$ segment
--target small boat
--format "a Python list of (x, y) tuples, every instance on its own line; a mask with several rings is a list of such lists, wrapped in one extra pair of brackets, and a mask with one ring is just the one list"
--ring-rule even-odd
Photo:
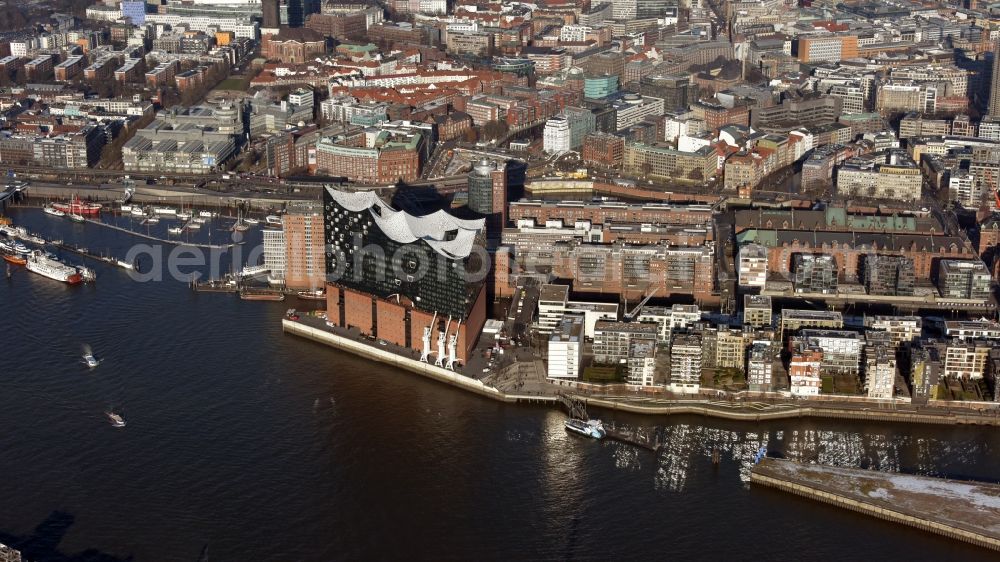
[(199, 211), (198, 216), (199, 217), (208, 219), (213, 217), (213, 213), (209, 211)]
[(58, 217), (63, 217), (67, 214), (65, 212), (50, 206), (43, 207), (43, 212), (50, 215)]
[(84, 363), (90, 368), (95, 368), (99, 365), (100, 361), (91, 353), (86, 353), (83, 357)]
[(243, 219), (245, 223), (251, 225), (255, 225), (259, 224), (260, 221), (256, 219), (250, 218), (245, 218)]
[(145, 212), (144, 209), (138, 206), (133, 206), (130, 211), (131, 215), (136, 216), (145, 216)]
[(187, 212), (178, 212), (176, 215), (178, 219), (187, 220), (191, 219), (192, 217), (191, 213)]
[(81, 277), (84, 282), (94, 282), (96, 279), (96, 273), (93, 269), (83, 266), (78, 266), (77, 269)]
[(269, 224), (274, 225), (278, 225), (282, 224), (281, 217), (276, 215), (269, 215), (265, 217), (265, 221)]
[(285, 301), (285, 296), (282, 292), (253, 290), (244, 290), (239, 293), (239, 295), (242, 300), (256, 301)]
[(596, 439), (600, 439), (604, 437), (606, 433), (600, 421), (596, 420), (585, 421), (574, 419), (569, 419), (564, 422), (565, 430)]
[(125, 427), (126, 423), (125, 417), (121, 414), (116, 413), (112, 411), (106, 411), (105, 414), (109, 420), (113, 427), (120, 428)]
[(29, 254), (30, 252), (29, 248), (20, 242), (13, 242), (13, 251), (18, 254), (25, 255)]
[(27, 235), (23, 239), (31, 243), (39, 245), (43, 245), (47, 242), (44, 239), (36, 235)]
[(151, 216), (146, 219), (146, 223), (151, 224), (157, 224), (161, 221), (158, 217), (154, 216)]
[(201, 229), (202, 225), (202, 224), (193, 221), (188, 223), (185, 227), (186, 228), (190, 230), (197, 230)]
[(15, 250), (14, 241), (0, 240), (0, 251), (14, 253)]
[(176, 216), (178, 212), (176, 209), (169, 207), (152, 207), (152, 213), (160, 215), (167, 215)]
[(70, 213), (68, 216), (69, 219), (75, 222), (82, 223), (86, 221), (86, 219), (81, 215)]
[(249, 230), (249, 225), (243, 222), (238, 222), (233, 226), (233, 230), (239, 232), (243, 232)]
[(314, 291), (299, 291), (296, 295), (299, 299), (304, 300), (326, 300), (326, 295), (325, 291), (321, 290), (316, 290)]
[(120, 209), (122, 213), (131, 213), (133, 209), (133, 206), (129, 204), (123, 204)]
[(28, 262), (25, 258), (17, 255), (4, 253), (2, 255), (2, 259), (7, 262), (11, 264), (18, 265), (24, 265)]
[(169, 234), (175, 234), (173, 235), (181, 234), (184, 230), (180, 227), (169, 227), (167, 230)]
[(208, 219), (201, 217), (196, 217), (192, 219), (192, 223), (195, 224), (202, 225), (206, 223)]

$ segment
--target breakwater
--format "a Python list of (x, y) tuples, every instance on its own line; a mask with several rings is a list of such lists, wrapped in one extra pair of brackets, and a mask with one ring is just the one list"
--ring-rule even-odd
[(952, 481), (943, 479), (820, 465), (803, 464), (777, 459), (763, 459), (751, 472), (751, 484), (776, 489), (888, 521), (909, 526), (1000, 552), (1000, 485), (987, 483)]

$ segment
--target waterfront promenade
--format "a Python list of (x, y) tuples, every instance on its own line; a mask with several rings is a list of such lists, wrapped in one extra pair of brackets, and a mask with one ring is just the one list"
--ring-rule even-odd
[(867, 515), (913, 527), (994, 550), (1000, 551), (1000, 484), (955, 481), (936, 478), (821, 465), (803, 464), (785, 460), (766, 458), (753, 468), (751, 475), (752, 484), (776, 489)]
[(872, 402), (836, 402), (774, 399), (770, 401), (709, 398), (694, 395), (690, 398), (633, 396), (617, 394), (601, 395), (594, 392), (583, 393), (572, 388), (553, 385), (540, 386), (541, 390), (529, 393), (502, 391), (474, 376), (483, 374), (476, 368), (456, 372), (419, 361), (415, 353), (370, 341), (351, 331), (327, 327), (321, 318), (303, 317), (298, 320), (282, 319), (283, 332), (406, 370), (494, 400), (510, 403), (558, 405), (559, 394), (576, 398), (593, 407), (636, 414), (657, 415), (696, 415), (736, 421), (759, 422), (773, 420), (816, 418), (944, 425), (977, 425), (1000, 426), (1000, 417), (996, 409), (981, 411), (958, 408), (931, 407), (902, 409), (894, 407), (882, 408)]

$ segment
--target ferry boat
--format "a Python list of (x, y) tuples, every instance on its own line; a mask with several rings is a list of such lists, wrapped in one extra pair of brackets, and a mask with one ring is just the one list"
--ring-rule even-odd
[(88, 352), (83, 356), (83, 360), (86, 365), (90, 368), (95, 368), (99, 365), (99, 361), (93, 354)]
[(2, 253), (2, 259), (7, 262), (14, 265), (24, 265), (28, 262), (25, 258), (14, 254)]
[(73, 213), (68, 214), (69, 219), (75, 222), (82, 223), (86, 221), (86, 219), (81, 215)]
[(274, 225), (278, 225), (282, 224), (281, 217), (276, 215), (269, 215), (265, 217), (265, 221), (269, 224)]
[(40, 251), (36, 250), (29, 255), (27, 259), (26, 268), (30, 271), (51, 279), (73, 285), (82, 282), (82, 275), (74, 268), (64, 264)]
[(50, 206), (46, 206), (43, 208), (43, 212), (50, 215), (58, 217), (63, 217), (67, 214), (65, 212)]
[(299, 299), (306, 300), (326, 300), (326, 295), (325, 291), (321, 290), (316, 290), (314, 291), (300, 291), (296, 294)]
[(597, 420), (584, 421), (575, 419), (569, 419), (564, 422), (565, 430), (596, 439), (600, 439), (604, 437), (606, 433), (601, 422)]
[(102, 208), (102, 204), (82, 202), (78, 197), (74, 197), (69, 203), (53, 203), (52, 207), (65, 213), (88, 216), (89, 215), (95, 215), (99, 214)]
[(123, 415), (116, 413), (112, 411), (106, 411), (105, 414), (109, 420), (113, 427), (121, 428), (126, 426), (126, 421)]
[(184, 230), (180, 227), (169, 227), (167, 230), (169, 234), (176, 234), (174, 235), (181, 234)]

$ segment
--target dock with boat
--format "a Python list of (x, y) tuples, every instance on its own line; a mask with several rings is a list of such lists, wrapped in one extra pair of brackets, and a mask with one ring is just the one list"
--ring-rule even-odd
[(1000, 484), (947, 479), (814, 464), (805, 464), (782, 459), (762, 458), (751, 470), (751, 485), (772, 488), (881, 519), (913, 527), (1000, 552)]
[[(655, 452), (659, 451), (663, 447), (659, 440), (650, 435), (644, 434), (637, 429), (630, 430), (617, 427), (614, 423), (606, 424), (599, 422), (600, 428), (600, 437), (588, 432), (597, 438), (607, 438), (629, 444)], [(586, 403), (580, 399), (563, 394), (559, 394), (557, 399), (567, 410), (569, 418), (567, 422), (567, 429), (580, 433), (584, 433), (569, 426), (574, 422), (580, 422), (584, 424), (596, 421), (591, 419), (587, 411)]]

